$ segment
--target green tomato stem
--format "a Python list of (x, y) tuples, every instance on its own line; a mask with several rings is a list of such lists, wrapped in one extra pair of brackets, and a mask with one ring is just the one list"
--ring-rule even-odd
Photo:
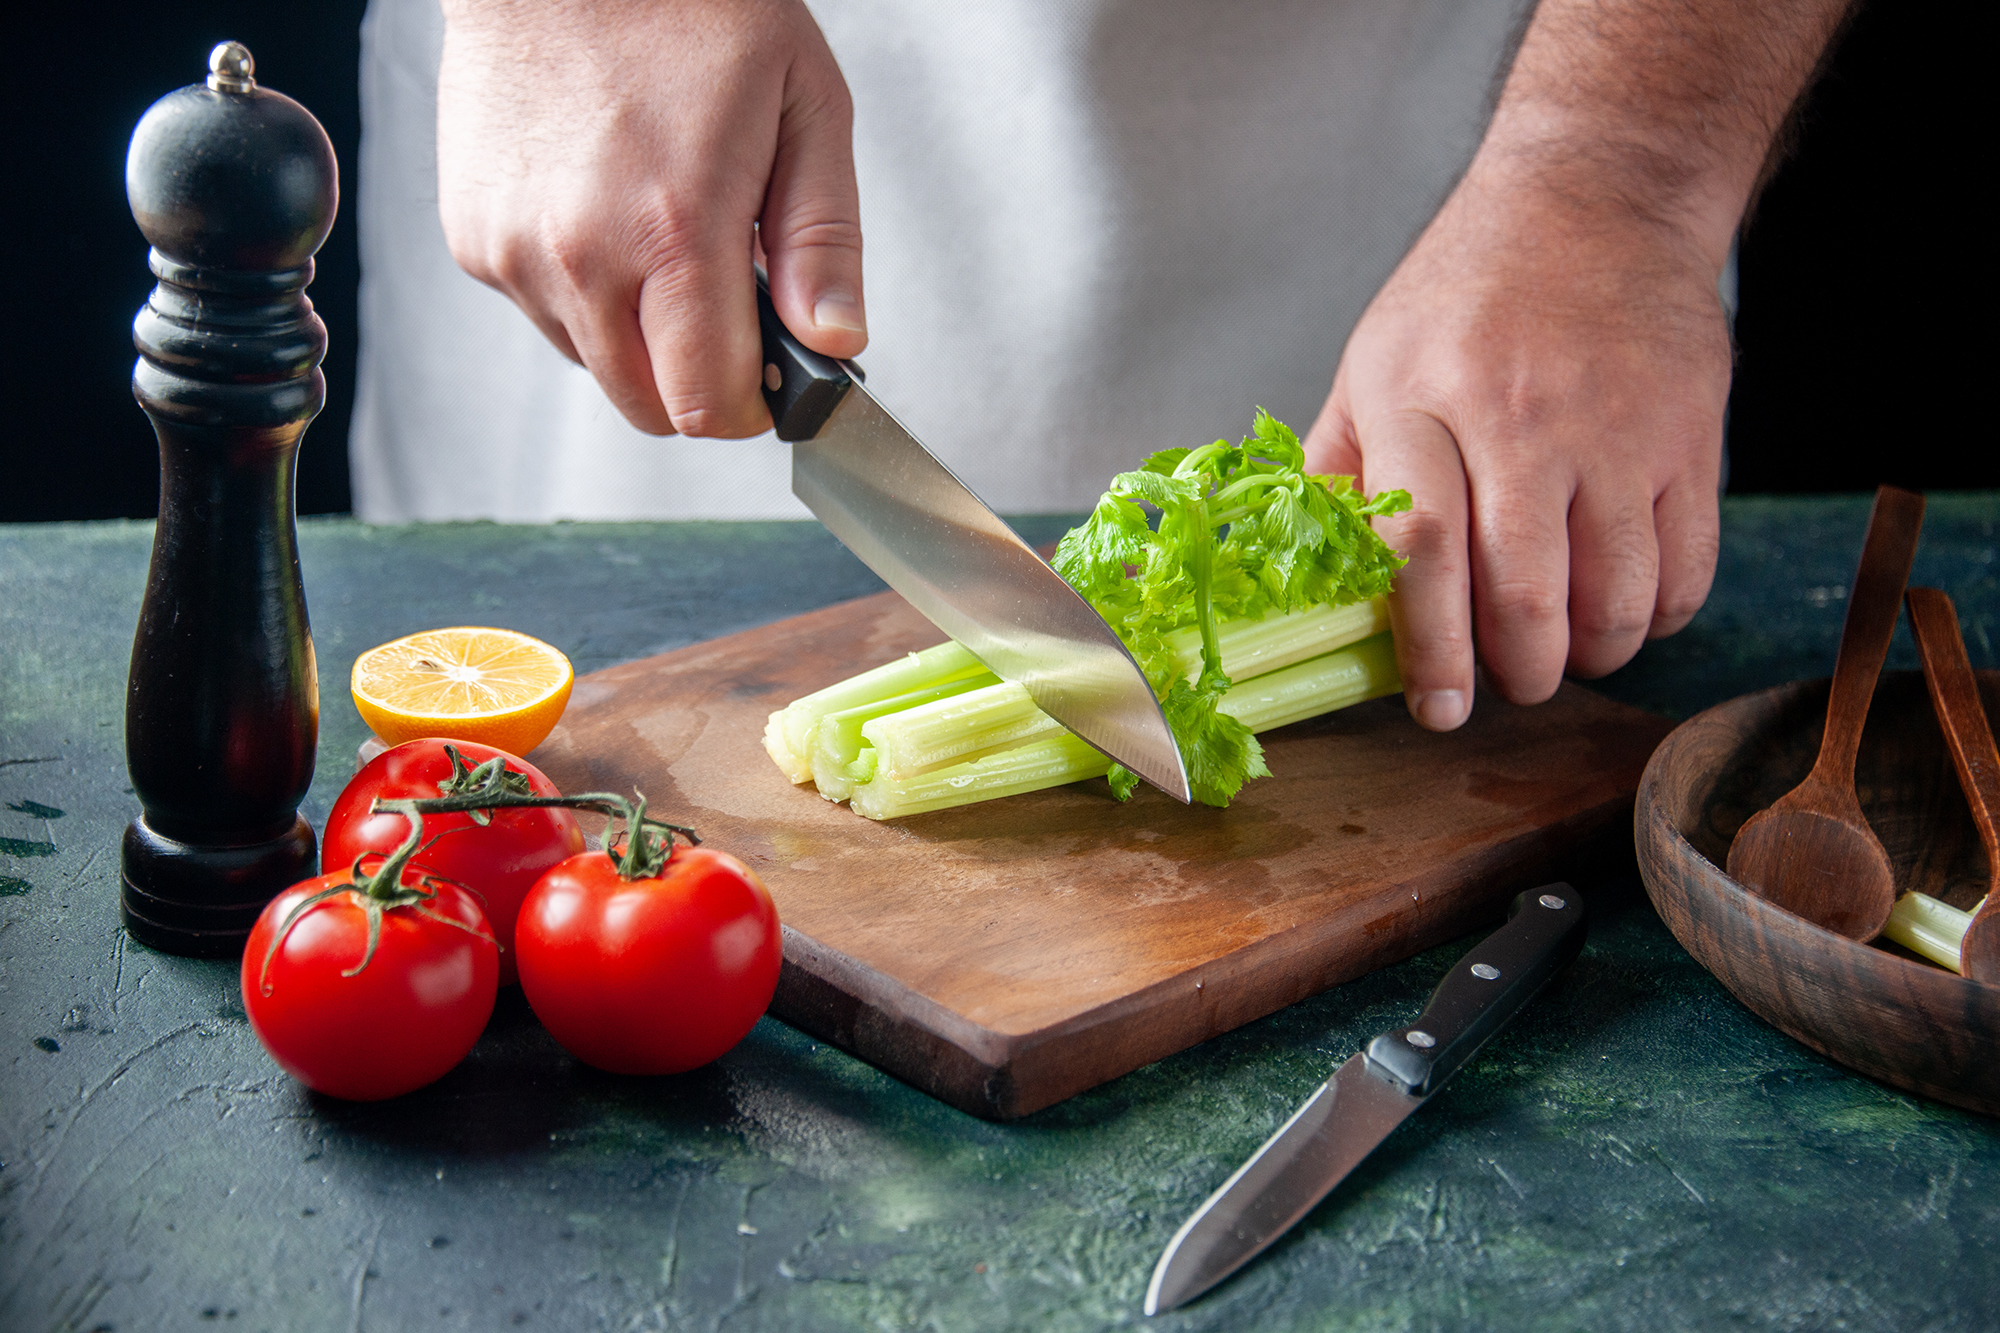
[(412, 822), (412, 833), (372, 878), (370, 886), (392, 867), (398, 872), (415, 852), (421, 836), (421, 816), (426, 814), (487, 812), (512, 808), (566, 808), (596, 812), (624, 825), (626, 845), (622, 853), (617, 851), (617, 834), (608, 828), (602, 844), (606, 854), (612, 857), (623, 879), (655, 878), (672, 854), (674, 835), (685, 837), (691, 846), (701, 843), (693, 828), (646, 817), (646, 797), (635, 789), (633, 801), (609, 792), (547, 797), (515, 791), (497, 769), (481, 784), (435, 798), (373, 801), (371, 810), (402, 813)]

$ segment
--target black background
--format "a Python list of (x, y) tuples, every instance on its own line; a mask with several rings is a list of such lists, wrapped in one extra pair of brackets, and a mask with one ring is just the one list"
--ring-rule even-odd
[(1973, 181), (1987, 174), (1989, 107), (1974, 95), (1987, 84), (1984, 52), (1942, 5), (1875, 1), (1863, 7), (1832, 53), (1831, 65), (1804, 104), (1796, 148), (1771, 182), (1741, 240), (1737, 372), (1729, 409), (1732, 492), (1864, 490), (1885, 482), (1917, 489), (2000, 487), (2000, 465), (1988, 427), (1968, 428), (1968, 417), (1983, 410), (1987, 336), (1980, 333), (1991, 269), (1973, 259), (1990, 245), (1990, 211), (1969, 204)]
[(326, 407), (304, 436), (297, 491), (302, 513), (349, 510), (346, 440), (354, 387), (358, 261), (354, 207), (359, 133), (358, 28), (365, 0), (181, 0), (146, 5), (124, 0), (106, 5), (40, 3), (16, 12), (8, 27), (19, 42), (5, 83), (7, 196), (0, 223), (8, 264), (0, 329), (0, 521), (152, 516), (157, 510), (158, 457), (149, 422), (131, 398), (131, 322), (152, 287), (146, 247), (124, 199), (124, 158), (133, 126), (156, 98), (206, 76), (208, 51), (219, 41), (236, 38), (252, 49), (259, 81), (300, 101), (322, 121), (340, 162), (340, 209), (308, 292), (329, 330)]
[[(1985, 430), (1966, 431), (1976, 344), (1960, 308), (1985, 309), (1986, 269), (1971, 262), (1975, 211), (1964, 199), (1985, 153), (1974, 149), (1978, 45), (1941, 20), (1936, 6), (1874, 3), (1857, 16), (1804, 109), (1797, 148), (1768, 187), (1741, 246), (1738, 374), (1731, 398), (1732, 492), (1863, 490), (1885, 481), (1923, 489), (2000, 486), (2000, 461)], [(143, 244), (124, 201), (122, 162), (131, 128), (153, 99), (204, 74), (206, 53), (217, 40), (238, 38), (257, 54), (259, 79), (305, 103), (323, 122), (340, 157), (342, 207), (310, 293), (330, 330), (327, 407), (306, 436), (298, 474), (301, 513), (345, 512), (350, 506), (345, 444), (352, 404), (358, 267), (353, 201), (359, 130), (357, 71), (362, 0), (275, 4), (267, 0), (195, 0), (183, 4), (41, 5), (15, 19), (0, 239), (8, 254), (0, 374), (0, 521), (151, 516), (157, 505), (157, 460), (149, 425), (130, 398), (130, 321), (151, 287)]]

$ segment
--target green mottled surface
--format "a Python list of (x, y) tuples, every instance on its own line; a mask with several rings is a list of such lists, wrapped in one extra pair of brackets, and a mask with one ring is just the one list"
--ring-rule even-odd
[[(566, 1059), (512, 995), (469, 1062), (430, 1090), (366, 1108), (314, 1098), (273, 1068), (248, 1033), (231, 965), (161, 956), (125, 942), (115, 917), (117, 836), (136, 809), (122, 771), (122, 688), (150, 538), (149, 524), (0, 527), (0, 1328), (1086, 1330), (1134, 1324), (1150, 1267), (1182, 1217), (1366, 1037), (1412, 1016), (1463, 941), (1333, 991), (1013, 1125), (981, 1123), (769, 1019), (718, 1065), (671, 1080), (603, 1077)], [(1747, 1014), (1670, 939), (1629, 876), (1593, 888), (1597, 922), (1580, 964), (1284, 1242), (1209, 1298), (1156, 1324), (1167, 1329), (1994, 1329), (2000, 1321), (2000, 1125), (1848, 1075)], [(320, 771), (307, 812), (321, 818), (363, 733), (343, 686), (358, 650), (417, 627), (493, 621), (553, 640), (585, 671), (870, 591), (876, 583), (813, 524), (366, 527), (316, 520), (301, 539), (324, 690)], [(1743, 691), (1829, 670), (1867, 504), (1857, 498), (1729, 501), (1716, 594), (1688, 632), (1649, 647), (1606, 691), (1680, 716)], [(1976, 664), (2000, 666), (2000, 497), (1934, 497), (1915, 576), (1957, 597)]]

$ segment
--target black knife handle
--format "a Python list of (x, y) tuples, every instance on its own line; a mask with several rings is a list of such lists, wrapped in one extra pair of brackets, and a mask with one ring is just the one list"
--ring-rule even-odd
[(1586, 910), (1580, 895), (1565, 882), (1522, 891), (1511, 903), (1508, 922), (1467, 953), (1442, 980), (1415, 1024), (1375, 1036), (1366, 1051), (1370, 1066), (1411, 1093), (1423, 1096), (1437, 1089), (1490, 1038), (1579, 954), (1586, 934)]
[(756, 274), (757, 302), (762, 339), (763, 391), (778, 438), (787, 442), (813, 439), (850, 388), (852, 380), (843, 363), (813, 351), (797, 340), (780, 320), (770, 296), (766, 275), (759, 269)]

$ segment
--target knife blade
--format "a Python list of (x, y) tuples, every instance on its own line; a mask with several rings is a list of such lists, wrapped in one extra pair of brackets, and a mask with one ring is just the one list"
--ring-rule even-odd
[(1152, 1316), (1185, 1304), (1231, 1275), (1297, 1224), (1397, 1127), (1424, 1103), (1578, 954), (1584, 941), (1586, 912), (1580, 896), (1567, 883), (1554, 883), (1516, 895), (1506, 924), (1467, 953), (1442, 980), (1415, 1024), (1382, 1033), (1346, 1062), (1182, 1224), (1159, 1259), (1145, 1298), (1144, 1313)]
[(1044, 712), (1119, 763), (1184, 803), (1192, 799), (1184, 762), (1153, 690), (1125, 645), (1096, 611), (882, 405), (863, 383), (859, 367), (814, 353), (795, 338), (778, 318), (761, 271), (757, 283), (764, 363), (764, 392), (778, 438), (793, 445), (793, 491), (852, 552), (947, 635), (961, 643), (999, 677), (1023, 685)]

